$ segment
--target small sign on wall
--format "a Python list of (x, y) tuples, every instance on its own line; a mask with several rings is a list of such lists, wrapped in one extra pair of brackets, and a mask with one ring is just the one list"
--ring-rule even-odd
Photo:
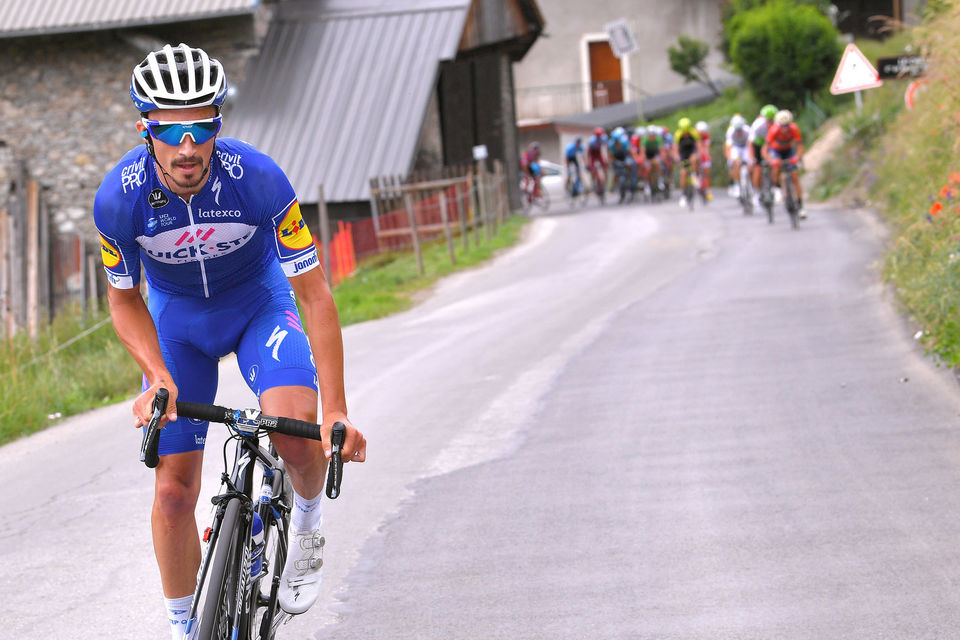
[(488, 156), (488, 151), (486, 145), (477, 145), (472, 148), (474, 161), (478, 161), (485, 160)]
[(618, 59), (637, 50), (638, 46), (635, 38), (626, 19), (620, 19), (604, 25), (609, 38), (609, 43), (614, 54)]

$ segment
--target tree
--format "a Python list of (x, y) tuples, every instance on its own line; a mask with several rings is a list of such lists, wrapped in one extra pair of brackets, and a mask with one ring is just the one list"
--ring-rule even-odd
[(842, 52), (838, 30), (815, 6), (798, 4), (790, 0), (773, 0), (760, 6), (735, 15), (728, 24), (731, 62), (753, 92), (763, 102), (769, 102), (791, 108), (802, 104), (807, 95), (821, 90), (833, 77)]
[(708, 87), (714, 95), (719, 97), (721, 93), (710, 77), (706, 69), (706, 59), (709, 53), (709, 45), (705, 42), (684, 35), (680, 35), (676, 46), (668, 46), (668, 53), (671, 70), (684, 77), (686, 82), (698, 82)]
[[(718, 47), (726, 61), (730, 63), (730, 46), (732, 35), (739, 23), (735, 18), (739, 15), (769, 3), (772, 0), (729, 0), (721, 5), (721, 19), (723, 27), (721, 33), (721, 40)], [(808, 5), (815, 7), (825, 15), (829, 15), (832, 9), (836, 8), (830, 0), (794, 0), (794, 3)]]

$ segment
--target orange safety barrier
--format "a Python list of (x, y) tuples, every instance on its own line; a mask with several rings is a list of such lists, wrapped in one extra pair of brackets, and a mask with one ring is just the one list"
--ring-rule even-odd
[[(330, 271), (328, 275), (331, 286), (336, 286), (356, 270), (356, 256), (354, 247), (352, 227), (354, 223), (338, 221), (338, 229), (330, 242)], [(319, 240), (315, 240), (320, 259), (324, 262), (323, 247)]]

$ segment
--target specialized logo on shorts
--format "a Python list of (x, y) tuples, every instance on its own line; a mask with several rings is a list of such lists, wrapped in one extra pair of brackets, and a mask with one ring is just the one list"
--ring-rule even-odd
[(101, 253), (103, 264), (108, 268), (114, 268), (121, 262), (121, 256), (119, 250), (115, 247), (105, 238), (101, 234), (100, 238), (101, 242)]
[(284, 339), (289, 333), (285, 330), (281, 330), (279, 325), (277, 325), (265, 345), (268, 349), (273, 346), (272, 353), (272, 357), (279, 362), (280, 360), (278, 353), (280, 346)]
[(246, 244), (253, 236), (256, 230), (256, 226), (240, 223), (218, 223), (214, 225), (204, 225), (193, 228), (172, 229), (161, 232), (154, 236), (140, 236), (137, 240), (149, 256), (155, 260), (169, 264), (178, 264), (219, 257), (234, 252)]
[(161, 208), (169, 204), (169, 199), (163, 190), (158, 187), (149, 193), (148, 198), (148, 202), (152, 209), (157, 209)]
[(289, 249), (300, 250), (307, 248), (313, 243), (312, 237), (302, 217), (298, 202), (294, 201), (286, 213), (278, 228), (278, 237), (281, 244)]

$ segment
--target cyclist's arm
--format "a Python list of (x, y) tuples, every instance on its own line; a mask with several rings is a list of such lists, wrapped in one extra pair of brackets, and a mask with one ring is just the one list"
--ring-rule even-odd
[(115, 331), (121, 342), (140, 367), (150, 387), (134, 401), (135, 426), (148, 423), (151, 412), (151, 407), (155, 391), (162, 386), (168, 389), (170, 394), (166, 416), (168, 420), (176, 420), (176, 408), (177, 388), (164, 362), (155, 326), (138, 288), (128, 289), (119, 289), (109, 285), (107, 292), (108, 303)]
[(301, 306), (304, 325), (316, 365), (321, 405), (323, 439), (328, 443), (332, 422), (341, 421), (348, 425), (348, 444), (346, 448), (352, 450), (351, 436), (355, 437), (356, 431), (351, 428), (348, 420), (344, 386), (343, 344), (337, 309), (322, 268), (318, 267), (288, 278)]

